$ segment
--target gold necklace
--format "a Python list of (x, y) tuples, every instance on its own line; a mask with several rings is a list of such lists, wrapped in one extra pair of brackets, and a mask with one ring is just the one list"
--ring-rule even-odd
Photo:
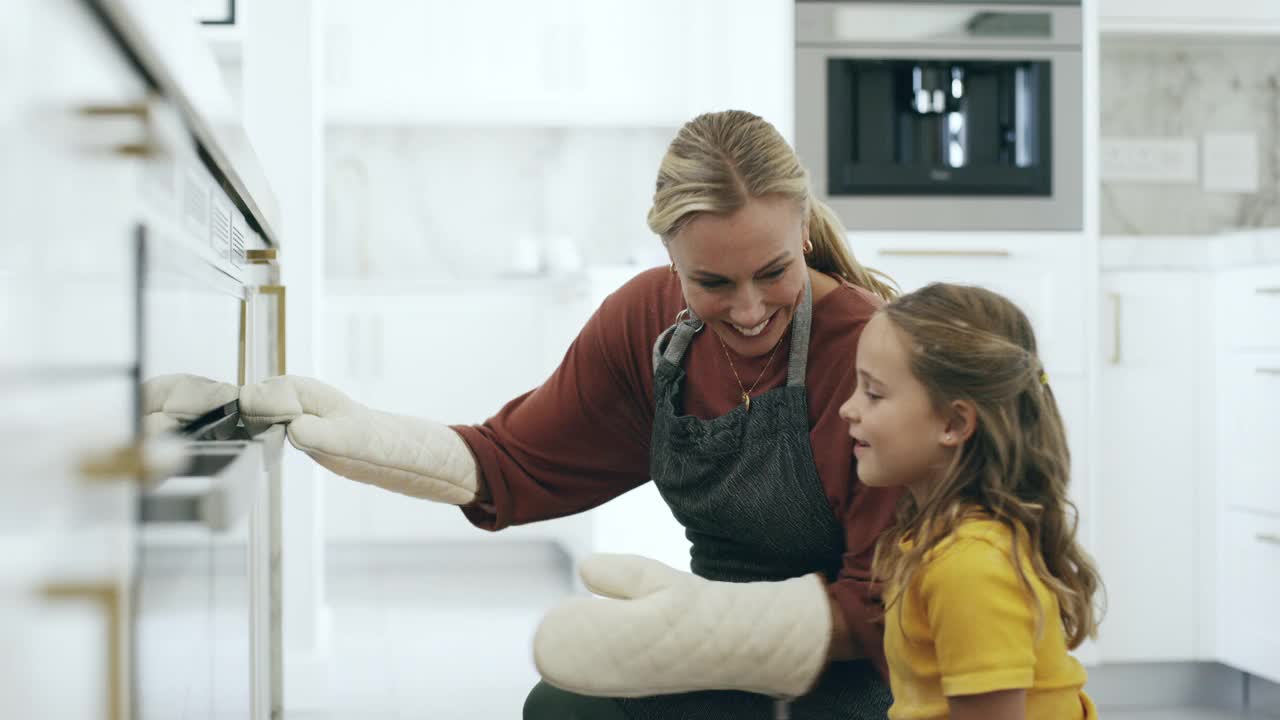
[(782, 340), (786, 335), (785, 331), (775, 344), (765, 365), (762, 369), (758, 377), (749, 390), (744, 388), (725, 344), (719, 334), (715, 333), (721, 345), (726, 358), (729, 363), (741, 393), (741, 399), (746, 410), (750, 412), (751, 398), (750, 393), (754, 391), (766, 372)]

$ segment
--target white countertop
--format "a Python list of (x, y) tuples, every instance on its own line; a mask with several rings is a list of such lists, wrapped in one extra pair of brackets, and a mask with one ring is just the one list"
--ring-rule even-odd
[(1214, 235), (1154, 236), (1103, 235), (1100, 242), (1100, 264), (1102, 270), (1213, 270), (1231, 267), (1274, 264), (1280, 264), (1280, 227), (1226, 232)]

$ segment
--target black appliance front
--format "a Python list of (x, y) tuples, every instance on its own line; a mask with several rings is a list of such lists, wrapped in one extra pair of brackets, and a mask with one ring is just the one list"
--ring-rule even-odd
[(1047, 60), (922, 59), (832, 58), (827, 59), (828, 194), (832, 196), (881, 195), (913, 195), (1048, 196), (1052, 194), (1052, 124), (1051, 63)]

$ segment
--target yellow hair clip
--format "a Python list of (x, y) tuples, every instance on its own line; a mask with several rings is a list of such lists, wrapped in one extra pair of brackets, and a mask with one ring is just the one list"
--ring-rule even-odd
[(1044, 385), (1048, 385), (1049, 379), (1047, 373), (1043, 369), (1039, 374), (1039, 378), (1040, 384)]

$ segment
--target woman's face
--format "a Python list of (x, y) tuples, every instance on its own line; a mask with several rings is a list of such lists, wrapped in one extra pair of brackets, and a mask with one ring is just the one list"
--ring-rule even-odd
[(689, 307), (738, 355), (752, 357), (769, 353), (785, 333), (808, 277), (802, 246), (809, 229), (796, 202), (779, 196), (749, 200), (745, 206), (728, 216), (702, 212), (686, 223), (669, 243), (668, 250), (678, 272), (684, 297)]

